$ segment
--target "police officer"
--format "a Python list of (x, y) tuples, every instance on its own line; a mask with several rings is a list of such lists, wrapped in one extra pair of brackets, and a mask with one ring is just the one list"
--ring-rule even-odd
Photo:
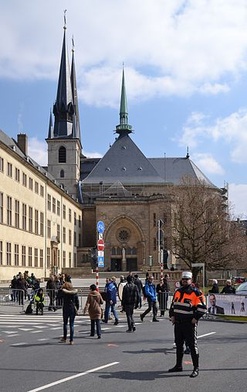
[(204, 294), (197, 288), (192, 286), (192, 274), (189, 270), (182, 273), (181, 287), (175, 291), (169, 313), (170, 320), (174, 326), (176, 349), (176, 365), (167, 371), (172, 372), (182, 372), (183, 347), (185, 340), (190, 349), (193, 365), (193, 371), (190, 376), (192, 378), (197, 377), (199, 373), (199, 356), (197, 342), (197, 328), (198, 320), (205, 314), (207, 309)]

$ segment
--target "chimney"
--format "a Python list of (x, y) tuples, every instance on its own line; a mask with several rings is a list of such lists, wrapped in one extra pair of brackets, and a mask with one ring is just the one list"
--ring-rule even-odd
[(17, 137), (17, 143), (22, 152), (26, 155), (28, 155), (28, 138), (26, 134), (18, 134)]

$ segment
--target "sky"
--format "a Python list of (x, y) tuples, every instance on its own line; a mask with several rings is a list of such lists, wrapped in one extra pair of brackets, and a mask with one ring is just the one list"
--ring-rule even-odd
[(119, 121), (119, 112), (122, 70), (124, 65), (129, 117), (129, 123), (133, 128), (132, 139), (147, 157), (184, 157), (189, 152), (190, 158), (217, 187), (228, 187), (230, 211), (233, 217), (242, 219), (247, 218), (247, 57), (247, 0), (57, 0), (0, 1), (0, 128), (11, 137), (16, 139), (18, 133), (27, 133), (29, 142), (29, 155), (41, 165), (47, 164), (47, 146), (45, 139), (48, 134), (49, 115), (56, 97), (63, 34), (64, 16), (66, 20), (68, 49), (71, 54), (73, 37), (75, 48), (75, 56), (83, 152), (87, 157), (103, 156), (116, 138), (114, 131)]

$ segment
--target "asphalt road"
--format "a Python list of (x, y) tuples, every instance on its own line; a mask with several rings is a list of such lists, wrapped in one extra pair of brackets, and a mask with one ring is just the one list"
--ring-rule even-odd
[(126, 333), (127, 328), (125, 314), (119, 313), (120, 321), (118, 326), (113, 325), (114, 320), (102, 325), (102, 340), (89, 336), (90, 330), (90, 322), (88, 317), (80, 316), (76, 317), (75, 336), (75, 342), (73, 346), (59, 343), (59, 339), (62, 335), (62, 320), (61, 309), (55, 313), (46, 311), (43, 316), (27, 315), (22, 314), (17, 311), (9, 311), (5, 308), (0, 314), (0, 390), (6, 392), (36, 392), (40, 391), (55, 392), (67, 391), (76, 392), (86, 391), (115, 392), (120, 390), (124, 392), (141, 390), (142, 392), (159, 391), (174, 392), (192, 390), (203, 392), (211, 390), (215, 392), (245, 390), (247, 379), (247, 328), (246, 324), (220, 322), (204, 320), (200, 322), (198, 330), (200, 357), (200, 375), (194, 379), (189, 378), (192, 368), (191, 355), (184, 355), (183, 373), (171, 374), (166, 371), (175, 364), (175, 351), (173, 347), (173, 329), (167, 317), (159, 319), (160, 323), (152, 323), (150, 315), (141, 323), (139, 309), (135, 315), (137, 329), (135, 333)]

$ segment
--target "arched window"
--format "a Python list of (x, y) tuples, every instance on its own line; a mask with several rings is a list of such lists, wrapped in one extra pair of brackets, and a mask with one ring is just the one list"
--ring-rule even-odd
[(63, 146), (62, 145), (59, 149), (59, 163), (66, 163), (66, 148)]
[(63, 168), (60, 172), (60, 178), (64, 178), (64, 171)]

